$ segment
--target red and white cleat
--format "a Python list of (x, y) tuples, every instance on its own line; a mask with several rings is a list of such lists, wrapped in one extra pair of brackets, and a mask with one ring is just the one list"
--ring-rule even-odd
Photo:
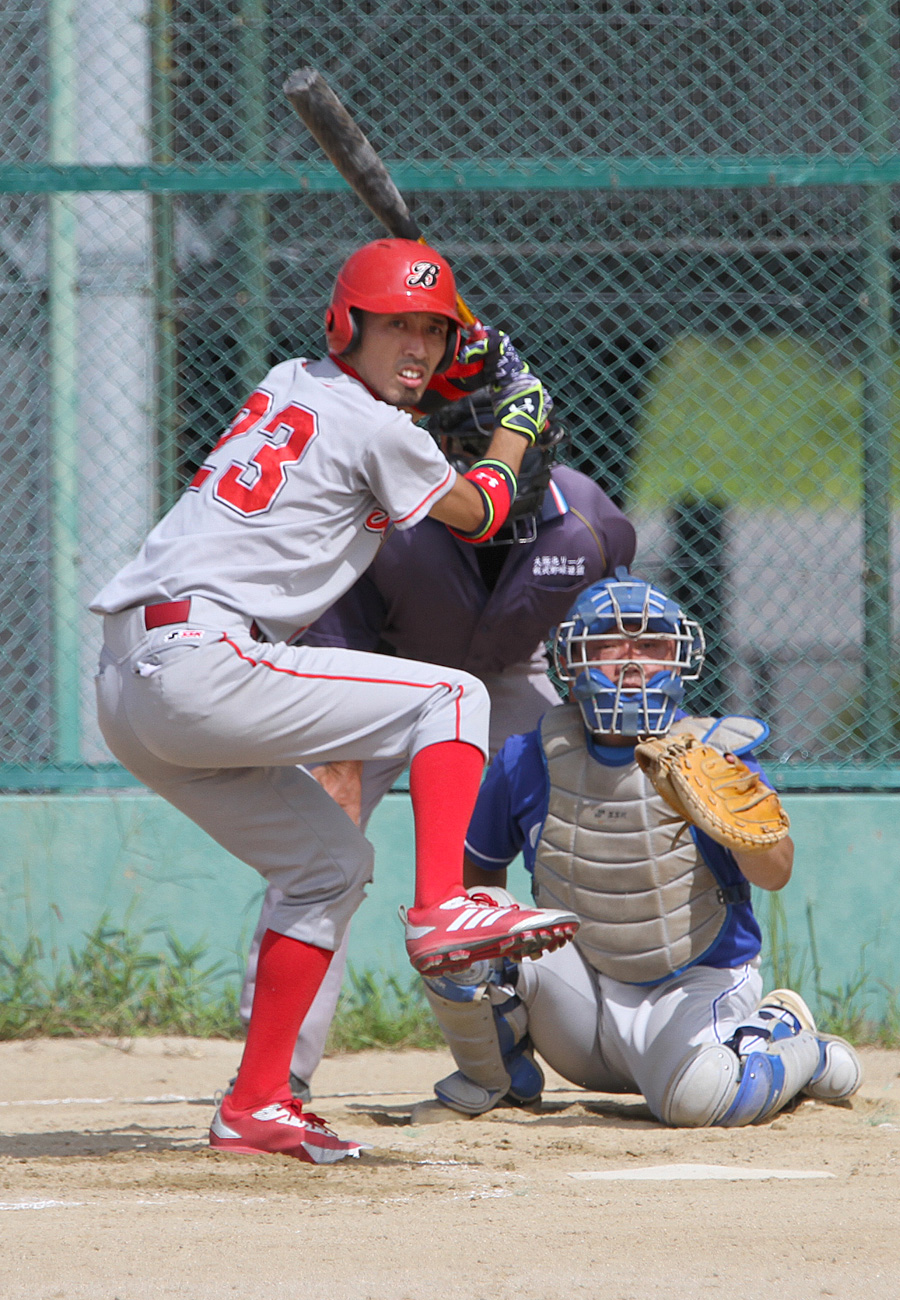
[(311, 1164), (331, 1164), (348, 1156), (357, 1157), (364, 1144), (341, 1140), (318, 1116), (302, 1110), (302, 1103), (290, 1096), (273, 1100), (250, 1110), (238, 1110), (232, 1107), (230, 1095), (226, 1095), (220, 1104), (209, 1130), (209, 1144), (213, 1148), (247, 1154), (268, 1153), (289, 1155)]
[(504, 957), (514, 961), (560, 947), (570, 939), (578, 928), (578, 917), (567, 911), (523, 908), (502, 890), (482, 891), (473, 888), (469, 895), (456, 896), (429, 907), (400, 908), (400, 915), (406, 926), (406, 946), (411, 963), (418, 972), (430, 976), (461, 969), (477, 960)]

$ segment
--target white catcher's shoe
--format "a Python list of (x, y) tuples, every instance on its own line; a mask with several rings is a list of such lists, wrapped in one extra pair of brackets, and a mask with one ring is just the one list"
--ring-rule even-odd
[(819, 1044), (820, 1058), (818, 1067), (807, 1085), (801, 1090), (803, 1094), (818, 1100), (830, 1102), (845, 1100), (857, 1092), (862, 1080), (861, 1065), (857, 1053), (850, 1043), (838, 1036), (823, 1034), (818, 1031), (811, 1011), (800, 995), (791, 989), (777, 989), (765, 995), (755, 1014), (764, 1019), (769, 1011), (772, 1018), (790, 1026), (793, 1032), (807, 1030), (814, 1034)]

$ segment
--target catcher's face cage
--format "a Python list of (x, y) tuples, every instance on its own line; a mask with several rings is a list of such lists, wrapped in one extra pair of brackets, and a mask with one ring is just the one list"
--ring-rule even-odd
[[(517, 494), (503, 528), (483, 545), (529, 544), (537, 539), (537, 520), (551, 476), (551, 467), (568, 435), (564, 426), (551, 419), (540, 446), (531, 448), (525, 452), (517, 477)], [(465, 474), (475, 461), (485, 457), (493, 434), (494, 426), (492, 402), (487, 388), (453, 402), (428, 420), (428, 428), (451, 465), (461, 474)]]
[[(675, 603), (649, 584), (618, 573), (616, 579), (590, 586), (579, 598), (568, 619), (557, 627), (551, 645), (554, 674), (579, 706), (586, 726), (593, 735), (653, 736), (666, 734), (683, 699), (684, 682), (698, 679), (705, 655), (705, 641), (700, 624), (685, 617)], [(621, 643), (624, 638), (632, 644), (664, 642), (671, 650), (667, 657), (602, 657), (603, 651)]]

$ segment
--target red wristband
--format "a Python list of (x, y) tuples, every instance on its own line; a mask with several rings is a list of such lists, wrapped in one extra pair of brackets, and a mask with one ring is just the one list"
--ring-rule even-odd
[(465, 532), (451, 528), (449, 530), (454, 536), (474, 544), (486, 541), (495, 535), (506, 521), (517, 490), (517, 479), (511, 468), (502, 461), (494, 460), (480, 460), (463, 477), (474, 484), (481, 495), (484, 506), (484, 517), (479, 527), (471, 532)]

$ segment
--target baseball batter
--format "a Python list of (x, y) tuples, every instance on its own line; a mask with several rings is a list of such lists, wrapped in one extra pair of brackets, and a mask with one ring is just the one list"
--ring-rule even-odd
[(468, 971), (426, 979), (427, 994), (460, 1069), (434, 1086), (439, 1100), (456, 1111), (478, 1115), (504, 1100), (528, 1103), (539, 1098), (544, 1080), (532, 1049), (578, 1086), (606, 1092), (641, 1092), (657, 1119), (674, 1126), (740, 1126), (769, 1118), (801, 1091), (826, 1102), (848, 1098), (860, 1084), (859, 1058), (846, 1041), (818, 1033), (809, 1009), (794, 990), (776, 990), (761, 1001), (760, 932), (751, 907), (751, 884), (770, 890), (782, 889), (791, 875), (793, 848), (783, 819), (776, 843), (735, 853), (682, 819), (656, 791), (634, 758), (635, 740), (677, 732), (704, 738), (737, 770), (736, 755), (748, 766), (735, 806), (748, 808), (758, 796), (777, 805), (750, 752), (769, 732), (763, 723), (749, 717), (697, 718), (679, 713), (684, 681), (697, 678), (703, 659), (703, 634), (662, 591), (623, 572), (584, 591), (556, 633), (555, 658), (571, 702), (546, 714), (538, 730), (509, 739), (488, 771), (467, 838), (467, 878), (473, 888), (503, 902), (506, 867), (521, 849), (540, 902), (570, 900), (582, 923), (572, 945), (532, 962), (483, 961)]
[[(518, 492), (507, 523), (485, 547), (473, 548), (432, 517), (407, 530), (390, 528), (372, 565), (353, 587), (303, 635), (304, 644), (388, 653), (471, 672), (486, 684), (491, 702), (489, 752), (492, 757), (509, 735), (533, 729), (545, 711), (561, 702), (548, 677), (545, 643), (550, 630), (564, 617), (576, 592), (631, 563), (635, 547), (635, 529), (597, 484), (581, 472), (551, 463), (565, 431), (552, 419), (543, 447), (527, 450), (518, 477)], [(444, 408), (428, 425), (452, 465), (462, 474), (485, 456), (494, 429), (490, 393), (483, 389)], [(402, 756), (316, 769), (316, 773), (364, 829), (374, 808), (404, 770)], [(347, 935), (301, 1028), (291, 1067), (291, 1090), (308, 1099), (308, 1082), (321, 1059), (345, 970)], [(251, 949), (241, 1001), (242, 1017), (249, 1019), (255, 980), (256, 954), (280, 894), (274, 885), (269, 888)]]
[[(151, 532), (140, 552), (95, 598), (91, 608), (104, 615), (104, 644), (97, 681), (99, 720), (104, 736), (119, 761), (282, 891), (261, 945), (253, 1012), (237, 1081), (213, 1118), (209, 1142), (224, 1151), (285, 1153), (319, 1164), (358, 1154), (359, 1144), (341, 1140), (292, 1098), (287, 1079), (297, 1033), (372, 872), (371, 848), (353, 822), (298, 763), (408, 756), (416, 832), (416, 900), (405, 915), (407, 951), (419, 971), (450, 970), (481, 954), (538, 950), (564, 942), (578, 924), (569, 912), (473, 904), (461, 888), (462, 846), (487, 751), (489, 701), (483, 684), (465, 672), (347, 650), (299, 646), (296, 639), (369, 567), (389, 522), (402, 532), (431, 514), (472, 543), (487, 540), (502, 526), (516, 493), (516, 472), (528, 445), (539, 442), (546, 424), (547, 394), (503, 336), (492, 336), (494, 434), (489, 457), (460, 476), (410, 415), (434, 374), (454, 364), (462, 340), (452, 270), (436, 251), (408, 240), (379, 240), (353, 253), (339, 273), (325, 323), (330, 357), (324, 361), (290, 360), (274, 367), (248, 400), (175, 506)], [(483, 332), (463, 347), (463, 358), (489, 355)]]

